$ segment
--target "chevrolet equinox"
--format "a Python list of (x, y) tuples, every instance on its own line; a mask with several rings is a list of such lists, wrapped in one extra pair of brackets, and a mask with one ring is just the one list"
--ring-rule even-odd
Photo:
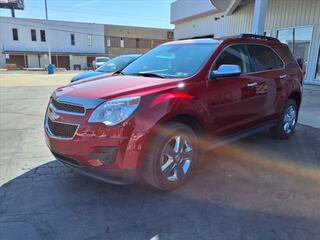
[(301, 86), (303, 79), (303, 73), (286, 45), (274, 38), (248, 34), (218, 39), (195, 39), (176, 41), (163, 44), (146, 53), (121, 71), (112, 76), (102, 76), (61, 87), (55, 90), (50, 99), (45, 118), (46, 142), (56, 159), (79, 172), (95, 178), (118, 184), (133, 183), (138, 177), (159, 190), (170, 190), (180, 186), (193, 175), (197, 163), (203, 151), (209, 148), (233, 141), (267, 128), (273, 137), (284, 139), (293, 134), (296, 125), (301, 99)]

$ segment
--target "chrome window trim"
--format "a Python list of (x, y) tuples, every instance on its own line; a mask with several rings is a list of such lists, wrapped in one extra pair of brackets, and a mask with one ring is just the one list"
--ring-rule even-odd
[[(236, 45), (245, 45), (243, 46), (250, 45), (259, 45), (267, 47), (273, 51), (276, 55), (282, 62), (283, 63), (282, 66), (284, 67), (275, 69), (260, 71), (245, 73), (240, 74), (240, 76), (243, 76), (255, 74), (268, 72), (273, 71), (285, 70), (285, 67), (286, 65), (284, 61), (279, 55), (276, 51), (275, 51), (269, 46), (265, 44), (261, 43), (231, 43), (233, 44), (229, 44), (224, 47), (215, 59), (211, 65), (208, 75), (208, 80), (213, 80), (210, 78), (210, 74), (212, 70), (214, 65), (222, 53), (229, 47)], [(248, 53), (250, 54), (249, 51)]]

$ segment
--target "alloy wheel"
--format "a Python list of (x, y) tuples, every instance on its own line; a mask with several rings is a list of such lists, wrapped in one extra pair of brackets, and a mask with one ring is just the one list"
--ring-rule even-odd
[(286, 134), (288, 134), (292, 132), (294, 128), (295, 127), (297, 114), (295, 106), (291, 105), (287, 108), (285, 115), (284, 114), (283, 129)]
[(171, 182), (175, 182), (182, 179), (189, 171), (190, 169), (194, 153), (189, 137), (182, 135), (178, 135), (169, 139), (164, 146), (162, 151), (160, 165), (161, 172), (164, 177)]

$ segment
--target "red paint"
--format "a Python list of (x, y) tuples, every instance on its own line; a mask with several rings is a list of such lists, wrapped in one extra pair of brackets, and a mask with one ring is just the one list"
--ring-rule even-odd
[[(59, 140), (46, 136), (49, 148), (58, 153), (78, 160), (81, 164), (104, 169), (137, 169), (144, 147), (149, 140), (149, 134), (156, 125), (179, 115), (188, 115), (198, 120), (203, 129), (204, 137), (211, 136), (226, 136), (267, 120), (276, 119), (280, 116), (282, 109), (290, 94), (294, 92), (301, 94), (301, 80), (303, 76), (301, 71), (296, 64), (288, 62), (288, 58), (281, 51), (281, 44), (273, 41), (231, 38), (221, 41), (220, 45), (207, 62), (197, 74), (191, 77), (183, 79), (166, 79), (136, 76), (125, 76), (119, 75), (103, 77), (99, 77), (99, 81), (92, 80), (59, 88), (56, 92), (56, 96), (64, 95), (88, 98), (112, 99), (117, 97), (130, 96), (141, 96), (140, 106), (130, 118), (120, 124), (113, 127), (108, 127), (100, 123), (87, 123), (92, 111), (87, 111), (84, 117), (68, 115), (61, 115), (60, 121), (71, 122), (81, 124), (73, 140)], [(257, 43), (267, 45), (274, 49), (283, 59), (286, 65), (286, 69), (237, 76), (214, 80), (208, 80), (208, 73), (213, 62), (221, 51), (228, 45), (235, 43)], [(96, 149), (103, 146), (118, 147), (119, 149), (115, 163), (108, 165), (102, 165), (98, 162), (89, 160), (88, 155)], [(247, 88), (247, 84), (254, 81), (258, 83), (256, 90)], [(285, 74), (289, 77), (283, 80), (278, 77)], [(197, 40), (188, 40), (185, 44), (191, 43)], [(184, 83), (183, 87), (178, 87), (179, 83)]]

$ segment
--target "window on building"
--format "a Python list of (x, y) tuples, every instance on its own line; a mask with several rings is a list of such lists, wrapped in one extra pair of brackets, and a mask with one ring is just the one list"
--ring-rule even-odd
[(174, 37), (174, 32), (173, 31), (169, 31), (168, 33), (167, 31), (167, 39), (172, 40)]
[(308, 61), (309, 51), (312, 35), (312, 28), (311, 26), (309, 27), (298, 27), (287, 29), (278, 30), (277, 34), (277, 38), (282, 42), (288, 45), (293, 54), (293, 55), (297, 61), (304, 71), (306, 70)]
[(75, 44), (75, 35), (73, 34), (70, 35), (71, 45), (74, 46)]
[(271, 35), (271, 30), (265, 30), (264, 32), (264, 36), (268, 36), (271, 37), (272, 33)]
[(140, 38), (136, 38), (136, 48), (140, 48)]
[(92, 35), (90, 34), (87, 36), (88, 40), (88, 46), (92, 46)]
[(108, 36), (106, 40), (107, 44), (107, 47), (111, 47), (111, 38), (109, 37)]
[(45, 30), (40, 30), (40, 34), (41, 42), (45, 42), (46, 41), (46, 37)]
[(37, 41), (36, 38), (36, 30), (35, 29), (31, 29), (31, 40), (33, 41)]
[(218, 69), (221, 65), (226, 64), (238, 65), (243, 73), (247, 73), (251, 71), (250, 66), (249, 56), (247, 51), (245, 45), (235, 45), (233, 46), (227, 47), (221, 54), (218, 59), (215, 63), (213, 67), (213, 70), (218, 70)]
[(14, 41), (18, 41), (18, 30), (15, 28), (13, 28), (12, 31), (13, 39)]
[(274, 51), (269, 48), (265, 46), (259, 45), (248, 45), (248, 49), (251, 56), (253, 68), (252, 70), (256, 72), (264, 71), (283, 68), (283, 63), (280, 58), (276, 55)]
[(320, 47), (319, 49), (318, 56), (317, 67), (315, 79), (320, 80)]
[(307, 66), (308, 62), (309, 50), (311, 42), (312, 34), (312, 27), (303, 27), (299, 28), (295, 28), (294, 31), (294, 50), (293, 54), (297, 61), (304, 71), (306, 71)]
[(293, 52), (293, 33), (294, 35), (293, 29), (284, 29), (282, 30), (278, 30), (277, 33), (277, 38), (283, 43), (287, 44), (292, 52)]
[(120, 40), (120, 47), (123, 48), (124, 48), (124, 38), (121, 37)]

